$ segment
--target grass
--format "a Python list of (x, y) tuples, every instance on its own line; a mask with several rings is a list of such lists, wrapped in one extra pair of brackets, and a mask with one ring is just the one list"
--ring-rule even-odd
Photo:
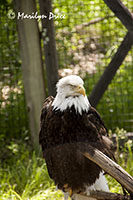
[[(1, 158), (0, 169), (0, 199), (3, 200), (44, 200), (42, 199), (48, 200), (52, 200), (63, 199), (63, 195), (61, 191), (57, 191), (55, 186), (53, 182), (49, 177), (45, 163), (41, 156), (37, 156), (32, 149), (30, 145), (28, 145), (26, 141), (12, 141), (7, 145), (3, 146), (1, 150), (4, 154), (0, 154)], [(118, 160), (119, 164), (130, 174), (133, 175), (133, 164), (132, 141), (129, 140), (125, 145), (123, 149), (118, 148), (118, 155), (119, 153)], [(109, 176), (107, 178), (111, 192), (122, 192), (121, 187), (116, 181)]]
[(33, 152), (31, 146), (25, 143), (18, 141), (12, 141), (11, 143), (5, 146), (3, 153), (4, 154), (6, 153), (7, 156), (1, 158), (0, 177), (1, 182), (0, 183), (0, 199), (3, 200), (7, 199), (16, 200), (25, 200), (30, 199), (28, 200), (41, 199), (52, 200), (61, 199), (62, 195), (61, 192), (55, 190), (55, 188), (54, 184), (50, 179), (47, 172), (46, 165), (43, 159), (36, 155), (34, 151)]

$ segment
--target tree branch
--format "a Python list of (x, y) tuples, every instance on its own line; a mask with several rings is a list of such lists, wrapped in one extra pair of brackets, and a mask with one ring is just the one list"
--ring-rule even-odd
[(111, 15), (104, 17), (100, 18), (102, 17), (96, 18), (88, 22), (80, 24), (81, 25), (77, 25), (73, 28), (75, 29), (75, 27), (78, 32), (79, 30), (85, 28), (83, 27), (88, 27), (89, 26), (97, 23), (101, 21), (105, 21), (103, 20), (110, 18), (115, 17), (115, 15)]
[(100, 151), (97, 149), (95, 149), (89, 145), (88, 144), (87, 151), (88, 152), (82, 151), (81, 152), (84, 156), (98, 165), (106, 172), (114, 178), (122, 185), (124, 186), (131, 195), (133, 195), (133, 178), (121, 167)]
[(109, 192), (97, 191), (90, 191), (90, 195), (85, 195), (81, 193), (79, 194), (81, 198), (79, 199), (82, 199), (86, 200), (90, 198), (90, 197), (93, 198), (97, 199), (98, 200), (130, 200), (130, 196), (129, 195), (125, 195), (114, 193)]

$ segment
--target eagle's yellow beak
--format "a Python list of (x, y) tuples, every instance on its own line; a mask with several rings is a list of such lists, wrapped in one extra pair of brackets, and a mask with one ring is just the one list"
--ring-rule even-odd
[(85, 91), (85, 87), (84, 89), (83, 85), (78, 85), (76, 88), (76, 92), (77, 92), (83, 95), (84, 97), (86, 95)]

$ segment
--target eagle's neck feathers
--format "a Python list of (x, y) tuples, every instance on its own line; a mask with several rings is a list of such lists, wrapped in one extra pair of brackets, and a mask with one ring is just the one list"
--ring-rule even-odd
[(90, 108), (90, 104), (87, 98), (87, 96), (79, 95), (81, 96), (65, 96), (61, 94), (62, 95), (58, 94), (57, 94), (52, 104), (54, 110), (60, 110), (62, 112), (66, 110), (67, 109), (72, 108), (70, 107), (74, 106), (76, 112), (80, 114), (82, 114), (82, 112), (88, 112), (89, 108)]

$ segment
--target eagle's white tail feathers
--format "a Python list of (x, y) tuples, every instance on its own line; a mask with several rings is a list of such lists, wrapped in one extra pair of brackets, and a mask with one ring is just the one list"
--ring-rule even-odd
[(64, 194), (64, 200), (68, 200), (69, 196), (69, 194), (70, 193), (66, 192)]
[[(94, 190), (99, 190), (107, 192), (109, 192), (109, 190), (107, 182), (105, 177), (103, 173), (104, 172), (100, 173), (99, 177), (96, 181), (92, 186), (86, 186), (86, 189), (84, 194), (87, 195), (89, 195), (91, 190), (96, 191)], [(90, 198), (81, 196), (80, 194), (75, 194), (72, 196), (72, 200), (96, 200), (95, 198), (91, 198), (90, 196)], [(67, 200), (66, 198), (63, 199)]]
[(107, 181), (103, 173), (104, 172), (101, 172), (98, 179), (96, 181), (92, 186), (86, 186), (86, 189), (85, 194), (89, 195), (91, 190), (101, 190), (102, 191), (109, 192), (109, 188), (107, 182)]

